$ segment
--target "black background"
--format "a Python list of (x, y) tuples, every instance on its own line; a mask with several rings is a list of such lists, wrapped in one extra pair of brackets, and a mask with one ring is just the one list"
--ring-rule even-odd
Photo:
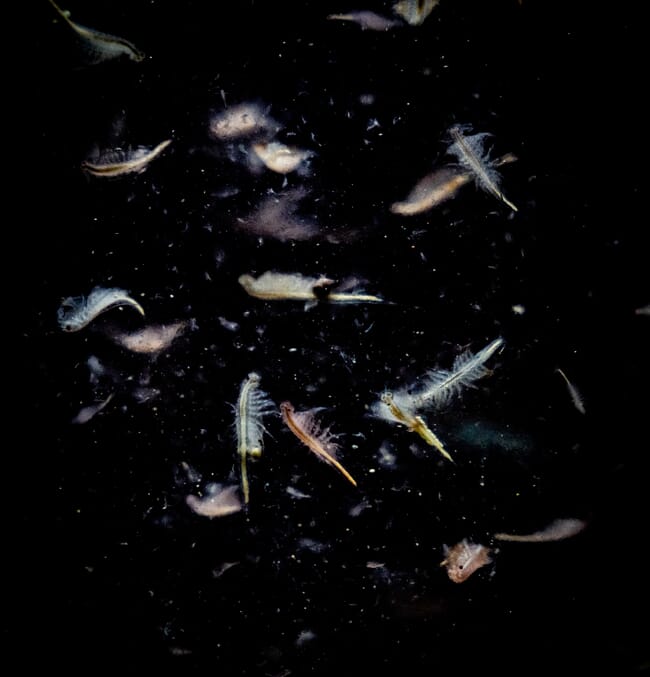
[[(20, 305), (22, 387), (16, 399), (25, 418), (18, 469), (16, 586), (22, 604), (11, 624), (25, 643), (23, 657), (53, 666), (191, 669), (250, 675), (369, 673), (380, 668), (430, 675), (438, 668), (470, 673), (479, 669), (585, 671), (599, 666), (614, 675), (648, 671), (647, 621), (634, 618), (648, 603), (648, 589), (640, 547), (648, 527), (642, 469), (648, 441), (641, 431), (647, 366), (647, 318), (634, 312), (648, 303), (641, 204), (642, 152), (635, 18), (623, 4), (603, 15), (593, 4), (443, 0), (423, 25), (379, 33), (324, 18), (330, 13), (369, 8), (330, 3), (186, 3), (104, 2), (67, 7), (77, 22), (130, 39), (149, 56), (143, 63), (117, 62), (82, 68), (70, 38), (46, 1), (33, 8), (36, 42), (36, 163), (26, 218), (16, 225), (26, 303)], [(332, 238), (308, 242), (261, 241), (236, 226), (271, 190), (282, 191), (284, 176), (251, 173), (207, 134), (209, 120), (225, 103), (260, 102), (283, 124), (281, 139), (316, 150), (311, 176), (286, 178), (309, 189), (305, 209)], [(341, 437), (341, 460), (360, 483), (356, 490), (297, 443), (276, 418), (269, 419), (265, 455), (252, 469), (250, 509), (213, 522), (192, 514), (183, 499), (211, 482), (237, 481), (231, 407), (243, 378), (255, 369), (273, 401), (291, 400), (297, 408), (324, 407), (323, 418)], [(498, 336), (506, 340), (492, 373), (436, 418), (436, 429), (453, 451), (456, 465), (447, 464), (405, 430), (367, 416), (382, 389), (407, 384), (435, 365), (449, 366), (464, 346), (476, 351)], [(471, 186), (437, 210), (413, 217), (396, 217), (387, 208), (444, 158), (448, 128), (458, 122), (492, 134), (496, 153), (514, 152), (520, 160), (503, 169), (504, 191), (520, 210), (518, 214)], [(195, 327), (155, 360), (126, 353), (109, 342), (102, 330), (113, 321), (127, 328), (140, 326), (135, 313), (112, 311), (78, 334), (61, 333), (55, 315), (62, 298), (86, 293), (95, 285), (124, 287), (140, 300), (151, 322), (192, 319)], [(366, 289), (394, 302), (383, 306), (317, 307), (259, 301), (245, 295), (236, 278), (272, 269), (367, 279)], [(590, 527), (573, 540), (553, 544), (501, 545), (492, 564), (456, 586), (439, 566), (443, 547), (466, 537), (490, 546), (495, 531), (533, 531), (562, 515), (586, 518)], [(142, 175), (104, 181), (85, 178), (78, 166), (95, 145), (111, 145), (115, 121), (122, 121), (121, 143), (152, 145), (171, 137), (174, 143)], [(84, 426), (69, 423), (79, 408), (96, 400), (85, 362), (93, 354), (119, 374), (113, 403)], [(577, 413), (555, 368), (560, 366), (584, 392), (588, 414)], [(160, 396), (138, 404), (132, 390), (146, 379)], [(491, 441), (466, 434), (471, 428), (492, 431)], [(285, 491), (290, 485), (311, 498), (297, 499)], [(218, 318), (238, 323), (232, 332)], [(202, 476), (193, 483), (185, 466)]]

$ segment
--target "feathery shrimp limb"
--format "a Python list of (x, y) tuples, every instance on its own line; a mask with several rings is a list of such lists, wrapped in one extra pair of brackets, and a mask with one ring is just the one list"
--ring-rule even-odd
[(393, 11), (402, 17), (406, 22), (412, 26), (420, 26), (438, 4), (440, 0), (400, 0), (393, 5)]
[(562, 378), (564, 380), (575, 408), (582, 414), (586, 414), (586, 410), (583, 397), (577, 388), (568, 378), (561, 368), (556, 368), (556, 372), (558, 372)]
[(501, 348), (504, 342), (502, 338), (497, 338), (480, 351), (474, 355), (468, 351), (460, 355), (455, 359), (452, 369), (448, 371), (437, 369), (429, 372), (425, 378), (425, 385), (411, 396), (414, 408), (418, 409), (427, 408), (433, 405), (439, 407), (445, 404), (465, 386), (471, 385), (477, 380), (488, 373), (485, 363)]

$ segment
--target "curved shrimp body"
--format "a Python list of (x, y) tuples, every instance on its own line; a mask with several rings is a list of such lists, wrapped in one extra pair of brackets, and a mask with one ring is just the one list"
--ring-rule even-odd
[(99, 315), (113, 308), (126, 305), (135, 308), (143, 317), (146, 313), (140, 304), (128, 295), (124, 289), (95, 287), (87, 297), (69, 297), (63, 300), (57, 315), (59, 325), (64, 332), (75, 332), (81, 330), (89, 324)]
[(81, 165), (82, 170), (94, 176), (101, 177), (114, 177), (134, 173), (141, 173), (145, 171), (151, 161), (159, 155), (172, 143), (171, 139), (167, 139), (156, 146), (152, 148), (142, 146), (134, 149), (106, 151), (95, 160), (85, 160)]
[(88, 60), (91, 64), (97, 63), (124, 56), (136, 62), (142, 61), (146, 56), (129, 41), (123, 38), (98, 31), (81, 25), (71, 20), (68, 12), (61, 9), (54, 1), (50, 0), (50, 3), (63, 21), (72, 29), (85, 46)]

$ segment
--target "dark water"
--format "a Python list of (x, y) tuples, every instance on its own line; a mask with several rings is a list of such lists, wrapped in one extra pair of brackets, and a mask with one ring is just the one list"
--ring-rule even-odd
[[(647, 373), (648, 318), (634, 312), (648, 303), (647, 270), (641, 247), (640, 176), (631, 146), (619, 140), (638, 115), (628, 67), (635, 65), (634, 18), (621, 13), (590, 23), (582, 8), (503, 0), (492, 3), (443, 0), (423, 25), (379, 33), (324, 18), (331, 13), (363, 8), (331, 3), (240, 3), (234, 8), (107, 2), (69, 7), (78, 22), (130, 39), (150, 57), (141, 63), (115, 62), (84, 68), (48, 4), (38, 9), (39, 168), (26, 224), (18, 224), (29, 303), (23, 325), (25, 439), (22, 534), (19, 581), (28, 622), (18, 624), (31, 652), (55, 666), (191, 669), (233, 675), (367, 674), (380, 668), (430, 675), (435, 670), (604, 669), (616, 675), (648, 670), (647, 627), (633, 619), (649, 598), (638, 549), (646, 514), (640, 471), (647, 444), (639, 422), (647, 400), (632, 391)], [(359, 483), (356, 489), (299, 445), (276, 416), (269, 419), (264, 456), (251, 467), (251, 503), (246, 512), (212, 521), (191, 513), (184, 499), (212, 482), (238, 482), (232, 407), (243, 379), (253, 370), (275, 403), (288, 399), (298, 408), (323, 407), (322, 418), (340, 437), (342, 462)], [(449, 367), (464, 347), (477, 351), (499, 335), (506, 341), (489, 374), (435, 417), (435, 428), (455, 456), (452, 466), (410, 432), (367, 415), (382, 390), (408, 384), (435, 366)], [(419, 216), (399, 217), (388, 211), (431, 169), (446, 161), (447, 129), (458, 122), (492, 134), (495, 154), (515, 153), (519, 160), (503, 169), (504, 193), (519, 207), (518, 213), (469, 185), (453, 200)], [(225, 103), (257, 102), (284, 126), (278, 138), (316, 151), (308, 177), (250, 172), (241, 149), (211, 139), (207, 124)], [(138, 328), (144, 321), (128, 309), (111, 311), (77, 334), (63, 334), (55, 322), (61, 299), (88, 293), (94, 285), (125, 287), (142, 303), (150, 323), (192, 320), (192, 328), (156, 359), (127, 352), (107, 340), (107, 327)], [(392, 304), (303, 308), (302, 303), (262, 301), (246, 296), (236, 279), (271, 269), (341, 279), (352, 274)], [(492, 564), (456, 586), (440, 566), (444, 547), (465, 538), (492, 546), (495, 531), (532, 532), (565, 515), (590, 522), (584, 533), (563, 543), (500, 545)], [(330, 237), (305, 242), (258, 239), (237, 226), (267, 195), (300, 186), (306, 190), (301, 210)], [(150, 146), (172, 137), (173, 144), (142, 174), (108, 181), (84, 176), (78, 166), (95, 145), (110, 146), (116, 141)], [(113, 401), (87, 424), (71, 425), (76, 412), (113, 391)], [(555, 367), (562, 367), (584, 394), (586, 416), (574, 408)], [(86, 362), (93, 355), (115, 375), (93, 387)], [(622, 50), (603, 51), (603, 31), (625, 42)]]

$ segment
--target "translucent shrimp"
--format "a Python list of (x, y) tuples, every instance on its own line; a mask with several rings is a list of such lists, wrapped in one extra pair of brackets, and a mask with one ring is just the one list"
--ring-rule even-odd
[(383, 417), (400, 423), (406, 426), (409, 430), (418, 434), (427, 444), (436, 448), (443, 457), (453, 462), (452, 458), (445, 448), (442, 442), (437, 436), (427, 425), (421, 417), (412, 413), (408, 408), (407, 404), (403, 402), (397, 403), (393, 394), (389, 392), (384, 392), (381, 396), (381, 401), (389, 415), (386, 415), (385, 410)]
[(334, 441), (334, 436), (330, 433), (329, 428), (322, 429), (315, 416), (319, 409), (314, 409), (298, 412), (289, 401), (281, 402), (280, 409), (283, 420), (287, 426), (299, 440), (321, 459), (339, 471), (353, 486), (357, 487), (357, 482), (335, 457), (339, 446)]
[(64, 332), (75, 332), (81, 330), (93, 321), (98, 315), (116, 307), (126, 305), (136, 309), (143, 317), (145, 313), (141, 305), (131, 297), (127, 291), (117, 288), (109, 288), (95, 287), (87, 297), (69, 297), (63, 300), (58, 311), (58, 324)]
[(465, 136), (460, 126), (451, 127), (450, 133), (454, 141), (448, 149), (448, 153), (455, 156), (462, 168), (470, 172), (479, 186), (510, 207), (514, 212), (518, 211), (517, 207), (505, 197), (500, 187), (501, 178), (495, 167), (495, 163), (484, 149), (485, 140), (490, 134), (482, 133)]
[(248, 458), (259, 458), (263, 450), (263, 437), (265, 430), (263, 423), (263, 417), (275, 411), (275, 405), (259, 387), (262, 378), (255, 372), (249, 374), (247, 378), (241, 385), (236, 411), (236, 425), (238, 454), (240, 462), (240, 471), (242, 491), (245, 505), (249, 503), (250, 495), (247, 467)]
[(473, 385), (475, 381), (485, 376), (489, 371), (485, 364), (504, 344), (503, 338), (497, 338), (475, 354), (467, 351), (456, 357), (451, 370), (437, 369), (431, 370), (425, 374), (422, 386), (410, 395), (404, 394), (404, 397), (410, 397), (411, 406), (416, 410), (434, 407), (438, 408), (444, 405), (459, 393), (464, 387)]
[(157, 157), (173, 142), (170, 138), (153, 147), (139, 146), (135, 148), (107, 150), (101, 153), (95, 158), (85, 160), (81, 165), (83, 171), (95, 177), (115, 177), (128, 174), (144, 172), (153, 159)]
[(73, 22), (69, 17), (69, 12), (63, 10), (52, 0), (48, 0), (61, 18), (74, 32), (83, 43), (87, 56), (87, 63), (94, 64), (124, 56), (136, 62), (142, 61), (146, 56), (130, 42), (120, 37), (100, 32)]

